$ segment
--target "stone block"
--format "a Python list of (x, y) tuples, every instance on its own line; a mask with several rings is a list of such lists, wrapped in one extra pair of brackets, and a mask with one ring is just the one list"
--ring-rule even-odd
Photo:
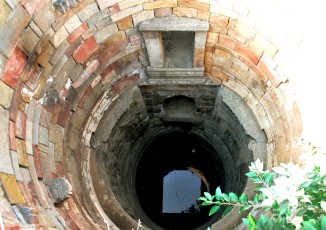
[(12, 11), (9, 6), (4, 2), (6, 1), (0, 1), (0, 27), (5, 24), (8, 17), (11, 13)]
[(17, 34), (21, 34), (21, 33), (26, 27), (29, 23), (31, 19), (31, 17), (27, 12), (22, 6), (23, 5), (18, 4), (13, 10), (9, 17), (8, 17), (6, 21), (8, 26), (11, 28), (15, 29)]
[(99, 0), (97, 1), (100, 8), (102, 10), (108, 7), (121, 2), (124, 0)]
[(0, 76), (1, 76), (4, 70), (7, 60), (7, 59), (1, 52), (0, 55)]
[(43, 177), (43, 171), (41, 165), (41, 155), (38, 149), (37, 145), (33, 145), (33, 155), (34, 163), (36, 174), (38, 178), (39, 179), (43, 179), (44, 175)]
[(64, 25), (64, 26), (68, 32), (70, 34), (82, 24), (82, 23), (77, 15), (75, 15), (71, 17)]
[(282, 82), (282, 78), (275, 72), (276, 65), (275, 62), (266, 55), (263, 55), (259, 61), (258, 65), (257, 66), (260, 71), (268, 78), (274, 87), (278, 87), (281, 82)]
[(163, 8), (169, 8), (176, 7), (177, 5), (177, 1), (173, 0), (159, 0), (157, 1), (151, 1), (143, 3), (144, 10), (149, 10)]
[(21, 139), (25, 140), (26, 136), (26, 123), (27, 117), (26, 113), (22, 112), (23, 111), (18, 110), (15, 125), (15, 133), (16, 137), (20, 138)]
[(143, 10), (143, 11), (136, 13), (132, 15), (134, 26), (138, 26), (139, 23), (143, 21), (151, 19), (155, 17), (154, 15), (154, 11), (152, 10)]
[(12, 162), (14, 173), (17, 181), (23, 181), (23, 177), (22, 177), (19, 165), (19, 159), (18, 155), (16, 151), (10, 151)]
[(116, 23), (113, 23), (109, 25), (100, 30), (96, 33), (95, 33), (94, 37), (95, 37), (97, 43), (100, 43), (107, 39), (114, 34), (118, 32), (118, 28)]
[(237, 43), (238, 45), (237, 41), (236, 41), (228, 36), (223, 34), (220, 34), (218, 41), (218, 45), (219, 44), (229, 49), (234, 50), (236, 45)]
[(48, 155), (50, 170), (52, 173), (56, 172), (55, 157), (55, 147), (54, 143), (50, 142), (49, 143), (49, 150)]
[(28, 167), (28, 163), (26, 147), (26, 142), (17, 138), (16, 139), (17, 152), (18, 156), (19, 164), (21, 167)]
[(16, 46), (13, 51), (8, 60), (2, 75), (1, 80), (14, 89), (15, 88), (20, 75), (21, 74), (26, 62), (26, 56), (24, 52), (18, 47)]
[(71, 112), (72, 106), (70, 102), (66, 101), (65, 102), (60, 112), (60, 114), (58, 120), (58, 124), (64, 128), (66, 127), (67, 123), (68, 120)]
[(91, 3), (86, 6), (81, 10), (77, 13), (78, 16), (83, 23), (85, 21), (94, 15), (95, 14), (99, 12), (99, 10), (96, 2), (93, 2)]
[(117, 13), (111, 16), (112, 21), (115, 22), (120, 20), (126, 17), (134, 14), (139, 12), (143, 10), (143, 6), (141, 4), (139, 5), (138, 5), (128, 8)]
[[(58, 61), (59, 60), (60, 60), (62, 56), (63, 56), (65, 52), (68, 48), (69, 47), (69, 43), (67, 41), (63, 41), (59, 47), (58, 47), (50, 58), (49, 61), (52, 65), (56, 65)], [(68, 41), (68, 39), (71, 35), (67, 38)]]
[(67, 37), (67, 41), (71, 44), (76, 41), (77, 37), (78, 38), (89, 28), (86, 22), (85, 22), (82, 24), (77, 28)]
[(101, 63), (105, 63), (106, 62), (119, 53), (125, 50), (127, 47), (129, 43), (129, 39), (125, 39), (118, 42), (112, 44), (103, 50), (105, 52), (101, 52), (100, 59)]
[(93, 60), (92, 62), (88, 63), (86, 68), (85, 69), (78, 78), (72, 85), (73, 88), (76, 89), (83, 85), (87, 80), (93, 73), (96, 70), (100, 63), (98, 60)]
[[(166, 7), (168, 8), (160, 8), (154, 9), (155, 18), (156, 17), (164, 17), (171, 16), (172, 14), (172, 8)], [(156, 0), (155, 2), (157, 2)]]
[(126, 35), (125, 32), (121, 31), (119, 31), (119, 32), (115, 34), (108, 39), (104, 42), (102, 44), (103, 49), (105, 49), (118, 42), (126, 39)]
[(54, 203), (57, 204), (63, 201), (69, 197), (72, 193), (72, 187), (68, 180), (62, 177), (49, 181), (46, 185), (46, 186), (52, 198)]
[(238, 21), (236, 24), (235, 28), (235, 32), (236, 32), (247, 38), (251, 38), (255, 36), (255, 32), (256, 33), (254, 29)]
[(108, 17), (110, 17), (110, 13), (109, 13), (108, 9), (103, 9), (105, 10), (102, 10), (92, 16), (86, 20), (86, 22), (89, 28), (90, 27), (91, 27), (95, 25), (95, 24)]
[(10, 53), (14, 47), (20, 36), (20, 34), (17, 34), (17, 32), (14, 28), (10, 28), (7, 24), (5, 24), (1, 27), (0, 28), (0, 35), (1, 33), (0, 42), (0, 53), (2, 53), (6, 56), (8, 57), (10, 54)]
[(33, 155), (32, 142), (33, 144), (32, 136), (33, 138), (33, 124), (32, 122), (27, 120), (26, 125), (26, 150), (27, 154)]
[(98, 46), (96, 41), (94, 37), (90, 37), (81, 44), (76, 50), (73, 55), (73, 59), (74, 58), (76, 62), (83, 62), (87, 61), (90, 56), (98, 49)]
[[(43, 145), (39, 145), (39, 149), (40, 159), (42, 161), (40, 161), (43, 174), (43, 178), (46, 180), (52, 179), (52, 176), (49, 163), (48, 153), (42, 151), (40, 147), (41, 146)], [(47, 151), (49, 150), (47, 149), (46, 149)]]
[(43, 33), (40, 29), (35, 23), (33, 20), (31, 20), (29, 26), (36, 34), (39, 38), (40, 37), (44, 34)]
[(64, 26), (62, 26), (62, 28), (61, 26), (57, 32), (55, 32), (55, 33), (51, 39), (51, 42), (55, 48), (58, 48), (65, 39), (66, 41), (66, 39), (69, 35), (69, 34)]
[(54, 11), (50, 8), (52, 8), (51, 4), (47, 4), (44, 8), (33, 17), (33, 20), (43, 33), (46, 32), (51, 25), (51, 24), (55, 22), (55, 18)]
[(23, 196), (16, 180), (15, 176), (2, 173), (0, 173), (0, 177), (1, 183), (7, 197), (11, 204), (25, 204), (26, 202)]
[(208, 21), (210, 17), (210, 11), (208, 10), (198, 10), (197, 13), (197, 19), (204, 20), (204, 21)]
[(39, 143), (44, 144), (42, 145), (48, 146), (49, 141), (48, 140), (48, 131), (47, 129), (40, 125), (39, 128)]
[(173, 15), (181, 17), (197, 18), (197, 14), (198, 10), (193, 8), (181, 7), (174, 7), (173, 10)]
[(120, 31), (121, 29), (122, 31), (127, 29), (133, 27), (133, 25), (132, 16), (127, 16), (129, 17), (126, 17), (118, 21), (117, 20), (117, 25)]
[(11, 106), (11, 102), (13, 97), (13, 93), (14, 93), (13, 89), (0, 80), (0, 96), (1, 94), (0, 101), (0, 105), (6, 109), (7, 109)]
[(255, 65), (257, 65), (257, 64), (259, 60), (260, 56), (258, 56), (254, 53), (245, 45), (238, 43), (235, 46), (234, 50), (249, 61)]
[(257, 33), (253, 41), (252, 46), (256, 48), (254, 49), (259, 49), (259, 52), (265, 51), (270, 57), (274, 57), (274, 56), (278, 50), (278, 48), (272, 43), (268, 40), (262, 35), (259, 33)]
[(9, 112), (0, 106), (0, 147), (1, 145), (0, 152), (0, 172), (1, 172), (14, 175), (14, 173), (11, 162), (11, 160), (9, 148), (10, 148), (8, 132), (9, 130)]

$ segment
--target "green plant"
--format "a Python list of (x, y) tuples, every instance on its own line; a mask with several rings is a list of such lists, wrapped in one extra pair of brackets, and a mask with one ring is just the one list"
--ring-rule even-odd
[(240, 207), (240, 212), (250, 209), (259, 210), (259, 215), (255, 216), (251, 214), (242, 219), (244, 224), (251, 230), (258, 229), (291, 229), (314, 230), (326, 230), (326, 155), (318, 153), (315, 147), (309, 145), (310, 151), (303, 155), (303, 168), (292, 163), (284, 164), (281, 163), (279, 167), (275, 167), (271, 171), (263, 169), (263, 163), (258, 159), (249, 166), (250, 171), (246, 174), (253, 182), (257, 184), (256, 193), (253, 197), (253, 199), (249, 199), (247, 195), (243, 194), (239, 196), (232, 192), (228, 194), (223, 193), (219, 186), (213, 195), (207, 192), (203, 196), (198, 199), (202, 201), (201, 206), (212, 205), (208, 215), (213, 215), (221, 209), (221, 207), (225, 208), (223, 212), (222, 217), (229, 213), (235, 206)]

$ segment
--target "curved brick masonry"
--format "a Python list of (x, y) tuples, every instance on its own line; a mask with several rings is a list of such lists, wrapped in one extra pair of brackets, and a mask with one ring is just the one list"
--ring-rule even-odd
[[(318, 58), (326, 49), (318, 28), (324, 14), (316, 12), (313, 17), (300, 17), (308, 12), (298, 3), (298, 13), (285, 3), (274, 1), (264, 4), (258, 1), (226, 0), (221, 1), (201, 0), (196, 1), (174, 0), (163, 1), (141, 0), (113, 0), (53, 1), (30, 0), (26, 1), (0, 0), (0, 209), (0, 213), (5, 229), (108, 229), (129, 229), (136, 228), (139, 217), (147, 228), (160, 229), (141, 210), (131, 188), (133, 171), (142, 146), (154, 136), (174, 128), (171, 122), (184, 122), (181, 113), (166, 116), (165, 103), (170, 98), (183, 96), (190, 98), (193, 117), (189, 115), (186, 121), (194, 124), (193, 132), (218, 146), (225, 166), (237, 168), (241, 172), (245, 171), (250, 157), (264, 159), (268, 169), (282, 162), (297, 161), (301, 151), (296, 142), (303, 137), (313, 141), (316, 136), (309, 136), (314, 130), (320, 137), (324, 128), (322, 112), (314, 112), (319, 98), (325, 98), (322, 81), (322, 58)], [(151, 63), (151, 53), (146, 48), (155, 48), (160, 44), (160, 36), (145, 26), (153, 22), (171, 21), (177, 22), (186, 25), (181, 28), (196, 31), (193, 50), (193, 71), (175, 68), (163, 68), (164, 59), (159, 59), (160, 68)], [(210, 222), (213, 229), (231, 229), (237, 227), (242, 217), (235, 212), (216, 223)], [(49, 194), (49, 182), (59, 180), (63, 177), (71, 186), (63, 197)], [(229, 183), (229, 189), (252, 191), (252, 186), (228, 170), (227, 173), (235, 182), (234, 188)], [(173, 31), (166, 22), (160, 29)], [(313, 35), (301, 31), (315, 31)], [(189, 108), (175, 105), (181, 110)], [(197, 23), (200, 28), (192, 28)]]

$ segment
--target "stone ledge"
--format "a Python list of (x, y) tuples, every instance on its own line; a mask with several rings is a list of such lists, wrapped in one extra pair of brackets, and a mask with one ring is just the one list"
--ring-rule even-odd
[(180, 77), (195, 78), (202, 77), (204, 74), (204, 68), (164, 68), (152, 67), (148, 66), (147, 69), (148, 75), (151, 77), (160, 77), (158, 78), (165, 77), (176, 77), (179, 79)]
[(155, 18), (140, 23), (139, 28), (140, 31), (208, 31), (209, 27), (209, 25), (207, 21), (199, 20), (199, 19), (180, 17), (174, 17), (172, 16), (170, 17)]

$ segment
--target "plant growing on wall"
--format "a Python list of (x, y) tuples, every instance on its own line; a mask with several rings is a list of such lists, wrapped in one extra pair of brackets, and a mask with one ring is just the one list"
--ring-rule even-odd
[(222, 217), (229, 213), (235, 206), (240, 207), (240, 212), (251, 209), (258, 211), (258, 215), (249, 214), (247, 217), (242, 219), (243, 223), (251, 230), (258, 229), (283, 229), (326, 230), (326, 154), (317, 153), (317, 149), (310, 144), (305, 148), (309, 147), (309, 151), (303, 155), (303, 168), (292, 163), (282, 164), (278, 167), (273, 168), (271, 171), (263, 169), (263, 163), (258, 159), (249, 166), (250, 171), (246, 174), (253, 182), (257, 184), (256, 193), (251, 200), (244, 194), (239, 196), (231, 192), (228, 194), (223, 193), (219, 187), (216, 189), (215, 194), (205, 192), (203, 197), (199, 197), (202, 206), (211, 205), (209, 216), (214, 214), (224, 207)]

